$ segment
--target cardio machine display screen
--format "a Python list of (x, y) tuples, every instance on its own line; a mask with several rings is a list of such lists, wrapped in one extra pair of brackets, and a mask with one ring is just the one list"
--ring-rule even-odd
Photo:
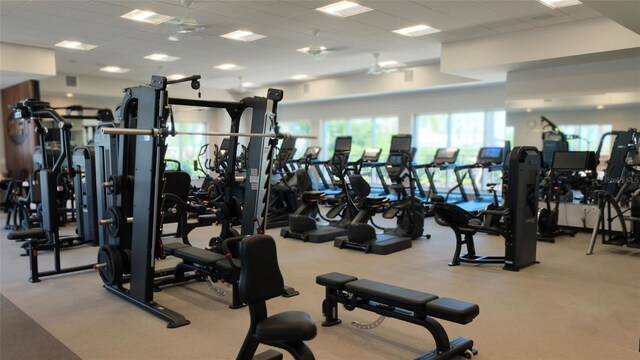
[(407, 152), (411, 150), (411, 141), (412, 139), (410, 135), (404, 135), (402, 136), (393, 136), (392, 139), (390, 149), (392, 151), (407, 151)]
[(295, 138), (291, 139), (284, 139), (280, 147), (281, 150), (288, 149), (295, 149), (296, 141), (296, 139)]
[(451, 164), (456, 162), (458, 154), (458, 149), (456, 148), (439, 148), (437, 151), (433, 162), (436, 163), (449, 163)]
[(337, 137), (336, 139), (335, 146), (335, 150), (336, 152), (340, 151), (344, 152), (345, 151), (349, 152), (351, 149), (352, 138), (350, 136), (348, 137)]
[(554, 154), (551, 168), (555, 170), (566, 171), (580, 171), (595, 170), (595, 153), (592, 151), (556, 151)]
[(490, 161), (496, 163), (501, 163), (503, 159), (503, 148), (499, 147), (486, 147), (488, 148), (483, 148), (479, 156), (479, 162), (482, 161)]
[(308, 147), (303, 156), (305, 158), (316, 159), (318, 158), (318, 155), (320, 151), (320, 148), (318, 147)]

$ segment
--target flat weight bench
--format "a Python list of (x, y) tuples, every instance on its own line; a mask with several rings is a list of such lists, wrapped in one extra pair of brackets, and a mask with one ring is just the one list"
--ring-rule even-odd
[[(316, 283), (326, 287), (326, 294), (322, 305), (325, 318), (322, 326), (332, 326), (342, 323), (338, 316), (338, 303), (343, 304), (346, 310), (353, 311), (356, 307), (374, 312), (384, 317), (391, 317), (425, 327), (432, 335), (436, 343), (436, 349), (421, 355), (415, 359), (426, 360), (436, 359), (440, 360), (451, 359), (460, 356), (472, 357), (478, 352), (473, 347), (473, 341), (463, 337), (458, 337), (451, 342), (443, 326), (434, 318), (442, 319), (460, 324), (466, 324), (472, 321), (479, 313), (479, 305), (450, 298), (441, 298), (432, 294), (386, 284), (336, 272), (316, 276)], [(353, 322), (359, 328), (369, 329), (378, 326), (384, 318), (382, 318), (368, 326)]]
[[(233, 268), (226, 256), (217, 253), (178, 242), (163, 245), (164, 254), (175, 256), (183, 261), (175, 267), (174, 278), (160, 280), (155, 283), (156, 288), (171, 284), (180, 283), (195, 279), (202, 279), (203, 275), (209, 278), (214, 282), (222, 281), (232, 284), (232, 300), (229, 307), (233, 309), (241, 308), (245, 306), (240, 299), (238, 289), (239, 271)], [(196, 275), (186, 276), (185, 272), (194, 271)], [(221, 297), (227, 294), (216, 291)]]

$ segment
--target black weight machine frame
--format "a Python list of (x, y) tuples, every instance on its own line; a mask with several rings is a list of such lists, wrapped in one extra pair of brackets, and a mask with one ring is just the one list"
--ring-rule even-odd
[[(61, 250), (67, 248), (92, 242), (92, 239), (84, 239), (80, 236), (60, 237), (59, 232), (59, 226), (57, 196), (57, 183), (59, 176), (82, 176), (78, 173), (74, 175), (74, 169), (70, 167), (72, 163), (72, 156), (70, 142), (70, 130), (72, 125), (68, 122), (51, 107), (49, 103), (31, 99), (26, 99), (12, 106), (16, 117), (33, 120), (40, 141), (43, 167), (39, 172), (39, 180), (32, 179), (39, 182), (42, 209), (41, 228), (13, 232), (6, 235), (10, 239), (22, 240), (29, 239), (26, 249), (29, 257), (30, 267), (30, 282), (40, 282), (43, 277), (92, 269), (95, 264), (90, 264), (63, 268), (61, 264)], [(60, 133), (61, 148), (60, 153), (54, 163), (50, 165), (45, 144), (48, 130), (42, 123), (42, 118), (51, 118), (59, 129)], [(53, 250), (54, 260), (54, 269), (47, 271), (39, 271), (38, 254), (39, 250)], [(41, 243), (40, 239), (46, 239), (47, 243)], [(62, 166), (67, 166), (66, 173)]]
[[(100, 229), (101, 246), (118, 246), (130, 260), (129, 274), (122, 277), (123, 282), (103, 285), (108, 291), (130, 302), (167, 321), (167, 327), (172, 328), (190, 324), (184, 316), (155, 302), (153, 298), (156, 278), (172, 275), (173, 269), (155, 271), (155, 259), (163, 257), (160, 240), (162, 231), (162, 209), (164, 181), (164, 157), (166, 149), (165, 137), (173, 134), (167, 128), (167, 122), (170, 116), (170, 105), (181, 105), (225, 109), (231, 118), (231, 133), (238, 133), (241, 118), (245, 110), (252, 109), (251, 133), (265, 134), (269, 129), (275, 132), (274, 137), (251, 138), (249, 145), (248, 180), (245, 186), (244, 215), (241, 222), (241, 234), (263, 233), (269, 188), (262, 186), (261, 179), (269, 180), (273, 149), (277, 141), (275, 135), (278, 131), (276, 117), (277, 103), (282, 99), (283, 91), (269, 88), (266, 97), (248, 97), (238, 102), (230, 102), (169, 98), (166, 85), (191, 80), (193, 89), (198, 89), (200, 76), (170, 81), (160, 76), (153, 76), (150, 85), (127, 88), (120, 108), (120, 129), (159, 129), (162, 133), (158, 136), (96, 135), (97, 181), (99, 185), (99, 219), (108, 219), (113, 208), (117, 210), (118, 231), (114, 232), (112, 223)], [(224, 201), (231, 201), (235, 186), (235, 166), (228, 166), (224, 177), (231, 180), (225, 188)], [(231, 220), (223, 214), (221, 220), (223, 239), (232, 236)], [(237, 137), (231, 137), (228, 158), (233, 161), (236, 157)], [(104, 272), (123, 271), (112, 267)], [(122, 283), (130, 283), (128, 288), (123, 288)], [(107, 267), (113, 259), (107, 258)]]

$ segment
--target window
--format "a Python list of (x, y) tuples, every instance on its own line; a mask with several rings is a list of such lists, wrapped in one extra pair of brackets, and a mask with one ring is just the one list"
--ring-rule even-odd
[[(438, 148), (447, 147), (459, 148), (457, 164), (471, 164), (475, 162), (480, 147), (495, 146), (503, 147), (506, 141), (513, 141), (513, 127), (506, 127), (506, 113), (502, 111), (478, 111), (474, 112), (446, 113), (442, 114), (423, 114), (415, 116), (414, 129), (415, 138), (414, 143), (417, 148), (416, 163), (422, 164), (431, 162)], [(447, 191), (455, 185), (455, 175), (450, 171), (436, 171), (434, 178), (435, 185), (439, 192)], [(500, 172), (483, 172), (482, 177), (477, 178), (479, 185), (491, 182), (499, 182)], [(425, 171), (419, 171), (420, 181), (428, 187)], [(471, 186), (467, 184), (464, 189)]]
[(359, 159), (363, 153), (365, 148), (382, 148), (380, 160), (384, 161), (388, 154), (392, 135), (398, 134), (398, 118), (394, 116), (387, 116), (387, 117), (336, 119), (324, 120), (322, 124), (322, 151), (324, 159), (329, 159), (333, 154), (336, 136), (352, 136), (352, 144), (350, 157), (350, 161), (355, 161)]
[[(207, 141), (205, 135), (181, 135), (183, 136), (167, 137), (167, 150), (165, 158), (180, 161), (182, 170), (190, 174), (191, 178), (197, 178), (199, 174), (193, 170), (193, 161), (196, 160), (200, 149)], [(193, 132), (202, 133), (206, 131), (206, 125), (203, 123), (175, 122), (176, 131)]]
[[(392, 135), (397, 134), (399, 128), (397, 116), (381, 116), (377, 117), (372, 117), (332, 119), (322, 121), (322, 146), (321, 157), (328, 160), (333, 154), (336, 136), (352, 136), (352, 143), (350, 157), (350, 161), (357, 161), (362, 155), (365, 148), (378, 148), (382, 149), (380, 160), (385, 161), (388, 155)], [(380, 183), (375, 172), (370, 168), (366, 168), (362, 170), (362, 175), (366, 177), (372, 186), (380, 186)]]
[[(311, 122), (308, 120), (288, 120), (286, 121), (280, 121), (279, 124), (280, 132), (294, 135), (298, 134), (303, 135), (307, 135), (311, 134)], [(311, 144), (310, 139), (304, 139), (300, 138), (296, 140), (296, 152), (293, 157), (295, 159), (300, 158)]]

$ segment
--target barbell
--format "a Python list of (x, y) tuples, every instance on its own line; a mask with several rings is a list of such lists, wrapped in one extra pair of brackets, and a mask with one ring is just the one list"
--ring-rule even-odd
[(280, 139), (292, 139), (297, 138), (316, 139), (317, 137), (313, 135), (297, 135), (282, 133), (277, 134), (249, 133), (217, 132), (197, 132), (175, 131), (170, 131), (165, 128), (135, 129), (127, 128), (114, 128), (104, 127), (100, 130), (102, 134), (111, 135), (125, 135), (148, 136), (188, 135), (205, 136), (219, 136), (242, 137), (248, 137), (269, 138), (276, 137)]

